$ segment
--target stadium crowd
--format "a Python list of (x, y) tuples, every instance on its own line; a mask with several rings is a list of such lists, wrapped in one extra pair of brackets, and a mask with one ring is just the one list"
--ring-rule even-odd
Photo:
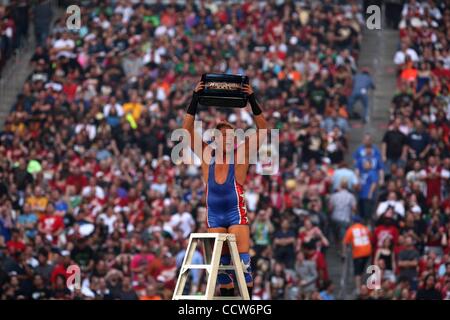
[(31, 23), (34, 27), (34, 36), (37, 43), (42, 43), (48, 34), (53, 15), (53, 6), (51, 0), (40, 0), (33, 3), (27, 0), (14, 0), (10, 1), (4, 1), (0, 6), (0, 73), (5, 65), (9, 58), (15, 54), (15, 50), (23, 46), (27, 42), (29, 30)]
[(449, 50), (447, 36), (450, 20), (450, 9), (444, 2), (411, 0), (404, 3), (399, 26), (400, 41), (394, 60), (396, 67), (398, 90), (392, 100), (388, 128), (384, 135), (380, 149), (373, 145), (364, 151), (372, 163), (372, 168), (379, 163), (383, 165), (379, 175), (372, 179), (371, 168), (359, 171), (361, 178), (376, 182), (381, 175), (384, 183), (378, 189), (377, 203), (369, 200), (369, 207), (373, 206), (375, 228), (372, 234), (372, 248), (368, 247), (361, 251), (364, 246), (357, 246), (353, 255), (356, 260), (371, 255), (373, 263), (380, 267), (382, 276), (381, 290), (368, 290), (367, 286), (362, 286), (359, 291), (361, 299), (371, 298), (396, 299), (450, 299), (450, 195), (449, 191), (450, 157)]
[[(353, 155), (354, 163), (345, 163), (350, 118), (368, 119), (353, 112), (353, 101), (359, 100), (366, 106), (367, 91), (375, 87), (368, 72), (356, 65), (361, 43), (362, 8), (349, 0), (338, 6), (327, 0), (312, 6), (306, 2), (245, 2), (203, 1), (201, 6), (114, 0), (83, 2), (81, 30), (67, 31), (64, 19), (58, 19), (31, 59), (32, 70), (0, 133), (0, 299), (170, 299), (190, 232), (206, 231), (204, 187), (198, 166), (171, 162), (171, 132), (179, 127), (195, 83), (204, 72), (247, 74), (272, 127), (280, 129), (279, 172), (275, 175), (260, 175), (261, 165), (251, 167), (245, 192), (253, 241), (254, 299), (336, 299), (335, 286), (329, 278), (326, 256), (330, 244), (352, 243), (356, 271), (373, 258), (383, 271), (382, 291), (360, 286), (357, 297), (407, 299), (436, 296), (435, 286), (444, 297), (450, 275), (448, 255), (449, 242), (448, 158), (448, 89), (446, 81), (448, 47), (445, 37), (449, 11), (436, 7), (411, 15), (417, 3), (405, 6), (401, 37), (406, 49), (395, 55), (400, 79), (413, 74), (414, 62), (422, 66), (413, 80), (399, 81), (400, 93), (393, 99), (391, 128), (383, 139), (387, 147), (378, 148), (368, 135)], [(254, 125), (246, 108), (234, 114), (214, 108), (202, 108), (199, 114), (205, 130), (224, 118), (242, 128)], [(65, 285), (74, 265), (81, 269), (81, 288)], [(188, 287), (192, 293), (203, 290), (203, 274), (194, 271)], [(419, 30), (408, 22), (414, 17), (424, 21)], [(358, 227), (369, 240), (369, 245), (356, 236)], [(417, 61), (409, 63), (412, 50)], [(429, 34), (429, 42), (423, 40), (422, 33)], [(198, 251), (194, 260), (203, 261)]]

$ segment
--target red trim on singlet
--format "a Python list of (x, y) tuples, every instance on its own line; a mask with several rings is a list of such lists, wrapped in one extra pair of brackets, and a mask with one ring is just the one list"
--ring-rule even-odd
[(208, 218), (209, 211), (208, 210), (208, 184), (206, 184), (206, 196), (205, 200), (206, 208), (206, 227), (209, 228), (210, 228)]
[(239, 225), (244, 224), (242, 225), (248, 224), (248, 220), (246, 207), (245, 202), (243, 187), (238, 183), (237, 183), (235, 179), (235, 186), (236, 194), (238, 198), (238, 210), (240, 218), (239, 221)]

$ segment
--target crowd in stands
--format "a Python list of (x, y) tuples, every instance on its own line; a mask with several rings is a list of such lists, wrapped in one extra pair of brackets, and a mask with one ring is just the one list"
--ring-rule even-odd
[(17, 49), (24, 46), (25, 43), (30, 43), (29, 36), (31, 25), (33, 25), (35, 43), (42, 44), (48, 34), (53, 15), (54, 5), (56, 5), (56, 1), (50, 0), (39, 0), (35, 1), (23, 0), (10, 0), (3, 2), (7, 4), (0, 4), (0, 74), (8, 59), (12, 57)]
[[(360, 286), (358, 298), (410, 298), (431, 295), (431, 287), (447, 288), (449, 273), (447, 248), (449, 207), (448, 192), (448, 91), (445, 78), (448, 67), (445, 31), (449, 11), (438, 7), (439, 19), (424, 9), (418, 18), (430, 23), (436, 19), (437, 27), (430, 24), (418, 29), (407, 24), (401, 31), (402, 39), (425, 66), (411, 83), (400, 81), (402, 90), (392, 101), (392, 129), (385, 135), (386, 148), (378, 148), (368, 135), (353, 155), (354, 163), (345, 163), (351, 119), (357, 115), (348, 112), (349, 101), (361, 100), (374, 85), (367, 71), (357, 67), (363, 21), (362, 8), (354, 1), (308, 3), (293, 1), (242, 2), (204, 1), (200, 5), (157, 2), (150, 5), (130, 0), (87, 1), (82, 10), (81, 30), (67, 31), (64, 19), (58, 19), (31, 58), (32, 70), (0, 133), (0, 299), (171, 299), (190, 232), (206, 232), (205, 192), (199, 167), (171, 162), (171, 132), (180, 126), (194, 86), (204, 72), (247, 74), (272, 128), (280, 129), (279, 170), (276, 175), (261, 175), (261, 165), (251, 166), (245, 189), (252, 239), (253, 299), (336, 299), (336, 284), (331, 281), (326, 259), (331, 244), (360, 243), (349, 227), (368, 226), (367, 237), (373, 241), (370, 250), (359, 250), (383, 268), (382, 291)], [(225, 118), (242, 129), (254, 125), (247, 108), (232, 114), (216, 108), (201, 108), (198, 116), (206, 130)], [(194, 271), (187, 287), (194, 294), (204, 289), (204, 274)], [(75, 265), (81, 269), (81, 286), (65, 284)], [(396, 54), (400, 76), (413, 66)], [(405, 154), (398, 155), (398, 144), (405, 145)], [(404, 10), (405, 22), (415, 16)], [(430, 34), (430, 42), (424, 41), (421, 32)], [(408, 136), (399, 140), (396, 128)], [(201, 251), (193, 257), (200, 264)], [(415, 274), (414, 260), (421, 271)], [(360, 259), (354, 269), (361, 269)]]
[[(363, 285), (357, 290), (360, 299), (450, 299), (450, 195), (449, 191), (450, 157), (449, 50), (447, 36), (450, 20), (450, 9), (444, 2), (411, 0), (404, 3), (399, 29), (400, 41), (394, 57), (398, 88), (390, 107), (390, 120), (380, 147), (366, 145), (363, 157), (370, 162), (365, 169), (358, 168), (361, 181), (365, 181), (370, 194), (372, 185), (376, 195), (368, 198), (373, 199), (364, 205), (371, 207), (373, 230), (365, 230), (359, 220), (355, 223), (347, 235), (346, 241), (353, 244), (353, 260), (357, 271), (358, 261), (369, 259), (381, 270), (380, 290), (373, 290), (370, 285)], [(382, 170), (377, 174), (370, 173), (379, 165)], [(380, 178), (383, 183), (375, 187)], [(361, 273), (356, 272), (356, 280)]]
[(6, 6), (0, 4), (0, 72), (10, 56), (11, 56), (15, 46), (15, 34), (14, 36), (15, 26), (14, 21), (11, 16), (9, 11), (8, 11)]

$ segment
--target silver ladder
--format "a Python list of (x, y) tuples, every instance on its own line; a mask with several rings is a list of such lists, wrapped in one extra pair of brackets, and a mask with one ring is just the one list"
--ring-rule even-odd
[[(250, 300), (245, 280), (242, 263), (239, 254), (236, 242), (236, 238), (234, 234), (222, 233), (191, 233), (189, 243), (183, 261), (172, 299), (175, 300)], [(240, 296), (228, 297), (215, 296), (215, 291), (218, 272), (226, 270), (234, 270), (237, 282), (239, 288)], [(206, 291), (204, 295), (183, 295), (183, 293), (190, 269), (201, 269), (206, 270), (207, 276), (207, 280)], [(196, 249), (201, 241), (204, 245), (204, 256), (205, 264), (192, 264), (192, 259)], [(227, 243), (230, 252), (232, 264), (228, 266), (220, 265), (220, 258), (222, 253), (222, 249), (225, 242)]]

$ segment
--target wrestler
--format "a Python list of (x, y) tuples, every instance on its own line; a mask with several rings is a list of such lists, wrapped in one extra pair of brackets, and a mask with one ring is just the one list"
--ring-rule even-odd
[[(263, 141), (259, 141), (259, 131), (267, 128), (267, 123), (264, 117), (260, 106), (250, 85), (245, 84), (242, 89), (248, 96), (248, 100), (252, 110), (257, 129), (254, 137), (250, 136), (246, 137), (245, 142), (235, 147), (234, 126), (227, 122), (223, 121), (217, 124), (216, 128), (222, 135), (222, 147), (215, 150), (199, 138), (195, 139), (194, 122), (200, 91), (204, 89), (204, 82), (199, 82), (195, 87), (190, 105), (184, 118), (183, 127), (189, 132), (191, 139), (191, 148), (195, 153), (194, 141), (202, 141), (202, 154), (197, 154), (202, 161), (201, 165), (203, 177), (206, 187), (207, 221), (208, 233), (230, 233), (236, 236), (237, 246), (244, 269), (244, 274), (250, 297), (252, 296), (253, 281), (251, 272), (249, 251), (250, 247), (250, 232), (244, 196), (244, 187), (249, 167), (250, 150), (249, 141), (257, 141), (256, 152)], [(232, 271), (220, 271), (218, 277), (221, 296), (234, 296), (234, 284)], [(221, 258), (221, 265), (231, 265), (231, 259), (228, 248), (224, 248)], [(239, 151), (246, 152), (243, 161), (238, 161), (237, 154), (243, 154)], [(227, 152), (233, 156), (235, 161), (227, 161)], [(266, 135), (265, 134), (260, 138), (264, 141)]]

